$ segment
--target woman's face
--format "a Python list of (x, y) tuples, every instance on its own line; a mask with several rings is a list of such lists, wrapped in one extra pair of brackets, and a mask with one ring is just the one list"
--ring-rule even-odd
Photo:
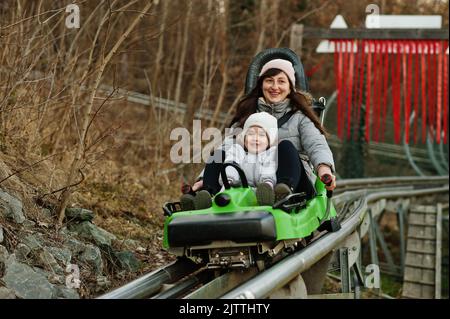
[(290, 92), (290, 84), (287, 75), (283, 72), (281, 72), (276, 75), (267, 77), (263, 80), (262, 89), (265, 100), (269, 103), (276, 103), (284, 101)]
[(245, 145), (249, 153), (257, 154), (262, 152), (266, 150), (269, 144), (268, 136), (267, 135), (266, 131), (262, 128), (258, 126), (251, 126), (247, 131), (245, 137)]

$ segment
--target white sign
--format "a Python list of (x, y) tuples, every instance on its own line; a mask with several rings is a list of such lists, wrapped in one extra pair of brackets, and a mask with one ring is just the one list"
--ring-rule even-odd
[[(319, 44), (315, 51), (318, 53), (331, 53), (335, 52), (334, 43), (327, 40), (322, 40)], [(337, 15), (332, 22), (330, 26), (330, 29), (347, 29), (348, 27), (342, 15)]]
[[(382, 28), (397, 29), (407, 28), (410, 29), (440, 29), (442, 26), (442, 16), (438, 15), (379, 15), (379, 6), (372, 4), (366, 7), (366, 19), (365, 24), (368, 29)], [(335, 44), (328, 40), (322, 40), (316, 49), (316, 53), (335, 53)], [(337, 15), (334, 19), (330, 26), (330, 29), (346, 29), (348, 27), (342, 15)], [(355, 43), (349, 44), (342, 50), (348, 52), (357, 52), (357, 47)], [(370, 49), (373, 53), (374, 48)], [(365, 50), (368, 52), (369, 48)], [(446, 52), (448, 55), (448, 48)]]
[(365, 26), (370, 29), (377, 28), (402, 29), (406, 28), (409, 29), (440, 29), (442, 26), (442, 16), (438, 15), (380, 15), (372, 14), (366, 16)]

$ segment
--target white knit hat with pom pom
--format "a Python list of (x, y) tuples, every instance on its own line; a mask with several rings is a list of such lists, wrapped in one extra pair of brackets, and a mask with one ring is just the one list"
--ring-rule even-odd
[(277, 119), (273, 116), (266, 112), (257, 112), (259, 113), (254, 113), (248, 117), (244, 124), (242, 132), (238, 135), (237, 139), (240, 144), (244, 146), (244, 138), (247, 133), (248, 129), (253, 126), (257, 126), (263, 128), (267, 134), (269, 139), (269, 147), (276, 145), (278, 137), (278, 124)]

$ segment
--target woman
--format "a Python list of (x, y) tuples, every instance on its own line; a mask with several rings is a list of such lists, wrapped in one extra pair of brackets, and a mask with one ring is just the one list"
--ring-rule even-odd
[[(247, 118), (255, 112), (266, 112), (276, 117), (279, 121), (288, 119), (279, 129), (278, 134), (280, 142), (278, 146), (278, 155), (277, 184), (275, 188), (276, 201), (293, 192), (297, 193), (305, 192), (308, 199), (315, 195), (314, 183), (315, 179), (314, 170), (320, 178), (327, 173), (333, 177), (330, 185), (326, 186), (326, 190), (332, 190), (336, 187), (334, 162), (332, 153), (326, 141), (324, 129), (312, 108), (312, 99), (309, 94), (295, 90), (295, 72), (291, 62), (283, 59), (273, 59), (266, 63), (262, 68), (255, 88), (238, 103), (236, 114), (231, 123), (231, 128), (235, 129), (242, 128)], [(225, 156), (223, 148), (233, 137), (226, 137), (223, 145), (216, 150), (208, 162), (198, 181), (192, 187), (194, 191), (202, 189), (208, 192), (198, 192), (196, 203), (196, 209), (208, 207), (210, 203), (207, 194), (213, 195), (221, 189), (217, 179)]]

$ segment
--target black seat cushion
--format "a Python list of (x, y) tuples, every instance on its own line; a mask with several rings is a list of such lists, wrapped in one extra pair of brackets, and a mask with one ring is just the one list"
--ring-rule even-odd
[(212, 241), (223, 240), (230, 240), (239, 243), (268, 241), (276, 239), (276, 231), (274, 218), (269, 212), (263, 211), (247, 211), (241, 212), (185, 216), (176, 217), (168, 224), (168, 239), (170, 247), (179, 247), (193, 245), (209, 245)]

